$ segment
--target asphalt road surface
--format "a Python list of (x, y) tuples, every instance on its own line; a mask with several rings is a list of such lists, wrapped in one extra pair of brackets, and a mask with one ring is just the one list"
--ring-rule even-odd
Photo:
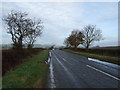
[(70, 53), (62, 51), (63, 50), (51, 50), (50, 53), (51, 58), (50, 65), (50, 72), (49, 87), (52, 88), (119, 88), (120, 82), (120, 77), (119, 73), (120, 71), (120, 66), (114, 67), (111, 65), (102, 64), (98, 62), (93, 62), (95, 61), (90, 60), (86, 57), (75, 54)]

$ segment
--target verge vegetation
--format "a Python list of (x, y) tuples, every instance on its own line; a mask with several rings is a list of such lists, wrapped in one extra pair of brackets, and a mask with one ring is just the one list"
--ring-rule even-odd
[[(108, 62), (120, 65), (120, 57), (116, 56), (112, 56), (111, 54), (112, 53), (108, 54), (109, 52), (107, 52), (107, 55), (105, 54), (98, 54), (100, 53), (98, 50), (99, 53), (95, 53), (87, 51), (79, 51), (67, 49), (63, 49), (63, 50), (71, 53), (78, 54), (84, 56), (93, 58), (97, 59)], [(118, 53), (117, 50), (116, 52)]]
[(48, 58), (49, 52), (49, 50), (44, 50), (38, 53), (38, 54), (31, 58), (30, 58), (23, 63), (17, 66), (18, 67), (14, 70), (9, 71), (4, 77), (3, 75), (2, 82), (2, 87), (5, 88), (41, 88), (45, 87), (47, 79), (49, 65), (47, 64), (45, 64), (45, 60), (49, 59)]
[(34, 55), (43, 50), (45, 49), (41, 48), (26, 49), (25, 48), (20, 50), (12, 49), (6, 50), (2, 50), (2, 75), (4, 75), (12, 69), (15, 69), (16, 66), (26, 61), (28, 57), (29, 58), (30, 58)]

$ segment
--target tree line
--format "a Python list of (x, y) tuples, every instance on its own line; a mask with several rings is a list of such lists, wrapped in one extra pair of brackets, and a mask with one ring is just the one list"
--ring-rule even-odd
[(32, 48), (34, 44), (34, 41), (35, 43), (37, 37), (40, 36), (41, 36), (43, 28), (43, 24), (41, 20), (35, 20), (35, 19), (33, 20), (27, 17), (28, 15), (28, 13), (24, 12), (14, 11), (12, 10), (7, 16), (2, 19), (4, 20), (6, 25), (7, 25), (7, 31), (8, 29), (7, 33), (11, 35), (11, 37), (13, 44), (13, 48), (16, 49), (21, 49), (25, 46), (27, 46), (27, 48)]
[(100, 29), (96, 28), (96, 25), (89, 25), (91, 24), (87, 25), (82, 29), (81, 30), (77, 29), (74, 29), (71, 33), (66, 39), (65, 37), (64, 44), (65, 44), (67, 48), (71, 48), (72, 47), (77, 48), (80, 44), (84, 46), (85, 48), (89, 48), (95, 41), (99, 41), (102, 40), (102, 33)]

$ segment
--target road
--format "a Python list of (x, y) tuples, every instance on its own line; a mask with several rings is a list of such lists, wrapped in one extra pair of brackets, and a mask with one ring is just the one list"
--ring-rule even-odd
[(120, 84), (120, 77), (118, 72), (120, 72), (120, 66), (116, 67), (110, 66), (112, 65), (107, 65), (92, 61), (93, 60), (88, 60), (88, 58), (86, 57), (75, 54), (70, 53), (62, 51), (63, 50), (51, 50), (50, 54), (51, 58), (50, 67), (50, 72), (49, 87), (52, 88), (116, 88), (120, 87), (117, 85)]

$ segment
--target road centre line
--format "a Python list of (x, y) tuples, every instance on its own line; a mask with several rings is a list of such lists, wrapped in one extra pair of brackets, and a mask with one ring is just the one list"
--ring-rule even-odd
[(55, 53), (54, 55), (56, 59), (63, 68), (67, 71), (67, 69), (59, 60), (56, 56)]
[(73, 65), (64, 58), (59, 55), (59, 58), (60, 56), (63, 60), (71, 65)]
[(62, 58), (62, 59), (71, 65), (73, 65), (71, 63), (66, 60), (67, 59)]
[(69, 71), (62, 63), (57, 57), (55, 54), (53, 54), (58, 62), (64, 69), (65, 71), (75, 84), (76, 85), (76, 83), (75, 83), (76, 81), (74, 76), (73, 78), (73, 76)]
[(117, 80), (120, 80), (120, 79), (107, 73), (95, 68), (96, 67), (89, 66), (91, 65), (86, 65), (86, 66), (95, 70), (104, 74)]

